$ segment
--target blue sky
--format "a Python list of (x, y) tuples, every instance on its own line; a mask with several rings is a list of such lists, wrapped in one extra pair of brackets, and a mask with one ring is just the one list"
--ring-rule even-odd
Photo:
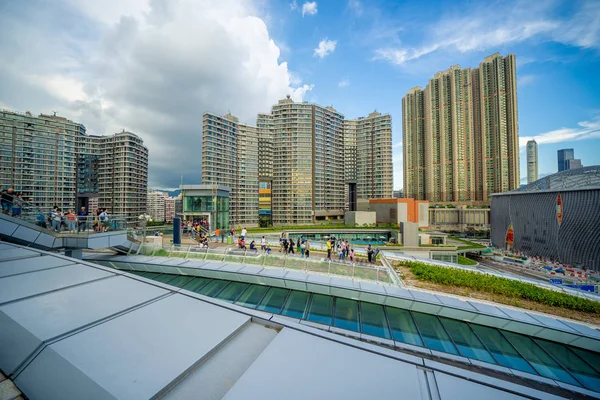
[[(584, 165), (600, 164), (600, 2), (518, 2), (425, 1), (421, 2), (377, 1), (317, 2), (317, 14), (301, 14), (303, 2), (297, 2), (298, 10), (290, 9), (290, 2), (283, 1), (268, 13), (278, 20), (270, 23), (274, 37), (283, 44), (282, 59), (288, 61), (291, 71), (304, 82), (315, 84), (306, 99), (335, 107), (349, 117), (365, 116), (373, 110), (392, 114), (393, 119), (395, 170), (395, 187), (400, 187), (401, 178), (401, 98), (411, 88), (418, 85), (424, 87), (433, 74), (456, 64), (466, 67), (475, 67), (488, 55), (498, 52), (504, 55), (514, 53), (517, 59), (519, 125), (521, 142), (526, 142), (526, 137), (537, 137), (539, 145), (539, 174), (549, 174), (557, 171), (556, 151), (561, 148), (574, 148), (576, 157), (581, 158)], [(320, 40), (336, 41), (335, 50), (322, 58), (313, 54)], [(521, 177), (526, 180), (525, 156), (522, 150)]]
[[(85, 124), (89, 133), (108, 134), (127, 129), (141, 136), (150, 150), (150, 186), (165, 188), (177, 187), (182, 176), (187, 183), (200, 182), (201, 114), (207, 111), (223, 114), (229, 111), (245, 122), (255, 123), (256, 112), (268, 112), (274, 102), (290, 93), (294, 99), (334, 106), (348, 118), (365, 116), (374, 110), (393, 115), (394, 188), (402, 187), (401, 98), (412, 86), (424, 86), (433, 74), (456, 64), (473, 67), (495, 52), (516, 54), (517, 62), (520, 139), (523, 145), (532, 136), (539, 142), (539, 175), (557, 172), (556, 150), (571, 147), (585, 165), (600, 164), (600, 1), (373, 1), (359, 0), (311, 1), (243, 0), (80, 0), (32, 1), (5, 0), (0, 3), (0, 108), (47, 113), (52, 111)], [(526, 180), (524, 146), (521, 153), (521, 179)]]

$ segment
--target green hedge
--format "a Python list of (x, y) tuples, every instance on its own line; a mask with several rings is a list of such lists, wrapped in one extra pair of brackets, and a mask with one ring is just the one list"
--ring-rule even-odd
[(475, 265), (479, 264), (477, 262), (473, 260), (468, 258), (461, 255), (458, 255), (458, 264), (463, 265)]
[(446, 285), (470, 288), (478, 291), (503, 295), (511, 297), (524, 299), (551, 306), (593, 313), (600, 313), (600, 302), (590, 300), (559, 292), (546, 289), (530, 284), (480, 273), (451, 268), (442, 267), (416, 262), (404, 262), (400, 264), (409, 267), (412, 273), (420, 280), (424, 280)]

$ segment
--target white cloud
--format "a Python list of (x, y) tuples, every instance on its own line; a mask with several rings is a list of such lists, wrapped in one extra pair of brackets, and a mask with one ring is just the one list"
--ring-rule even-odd
[(0, 100), (18, 111), (29, 110), (34, 113), (57, 111), (61, 115), (84, 124), (90, 133), (111, 134), (125, 128), (141, 136), (150, 151), (150, 186), (177, 187), (182, 173), (186, 182), (199, 182), (201, 174), (201, 114), (207, 111), (224, 114), (229, 110), (244, 122), (255, 123), (257, 112), (268, 112), (272, 104), (289, 94), (296, 100), (301, 100), (313, 89), (313, 85), (303, 84), (289, 72), (287, 63), (279, 61), (280, 50), (271, 37), (264, 21), (256, 16), (252, 3), (246, 0), (230, 0), (222, 2), (203, 0), (170, 1), (152, 0), (129, 2), (111, 0), (98, 9), (96, 1), (61, 0), (57, 3), (37, 5), (17, 4), (24, 9), (16, 12), (17, 3), (9, 3), (0, 15), (0, 32), (4, 45), (0, 47), (0, 75), (4, 78), (0, 90)]
[(302, 16), (307, 15), (313, 15), (317, 14), (318, 11), (317, 6), (317, 2), (315, 1), (313, 2), (305, 2), (302, 6)]
[(532, 74), (527, 74), (529, 75), (518, 75), (517, 79), (517, 83), (518, 87), (522, 87), (528, 85), (529, 85), (534, 82), (537, 78), (537, 76)]
[(348, 8), (354, 12), (355, 14), (359, 16), (363, 14), (363, 8), (361, 2), (358, 0), (349, 0), (348, 3)]
[(337, 44), (337, 41), (333, 41), (325, 39), (324, 39), (319, 42), (318, 48), (314, 49), (314, 54), (312, 55), (320, 57), (321, 59), (332, 53), (336, 48)]
[(532, 136), (520, 136), (519, 141), (519, 146), (523, 149), (528, 141), (534, 139), (538, 144), (538, 145), (550, 143), (557, 143), (569, 141), (573, 141), (596, 138), (600, 138), (600, 118), (597, 118), (591, 121), (585, 121), (579, 122), (577, 128), (562, 128)]
[(401, 148), (403, 144), (401, 143), (403, 142), (399, 142), (392, 145), (394, 146), (391, 146), (395, 149), (397, 148)]
[(293, 11), (298, 10), (298, 5), (296, 1), (297, 0), (294, 0), (294, 2), (293, 0), (291, 4), (290, 2), (290, 9)]
[(338, 87), (342, 88), (346, 87), (350, 85), (350, 81), (346, 78), (345, 78), (339, 82), (338, 83)]
[(548, 40), (581, 47), (600, 49), (600, 23), (597, 17), (600, 13), (600, 2), (583, 3), (581, 9), (572, 16), (565, 19), (558, 19), (551, 15), (554, 8), (550, 2), (524, 2), (517, 5), (506, 3), (503, 7), (496, 3), (489, 5), (480, 5), (467, 15), (448, 16), (425, 27), (423, 36), (425, 40), (420, 44), (415, 46), (398, 45), (393, 47), (385, 46), (376, 48), (374, 58), (388, 61), (393, 64), (399, 65), (437, 51), (442, 51), (466, 53), (476, 51), (491, 51), (507, 45), (512, 45), (526, 41), (536, 39), (541, 41)]

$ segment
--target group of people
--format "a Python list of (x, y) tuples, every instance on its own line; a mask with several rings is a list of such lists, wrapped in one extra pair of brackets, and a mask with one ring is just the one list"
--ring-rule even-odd
[(282, 232), (280, 239), (280, 248), (279, 252), (283, 252), (285, 254), (295, 254), (294, 247), (298, 253), (300, 253), (302, 258), (309, 258), (310, 254), (310, 245), (309, 240), (302, 235), (301, 237), (297, 238), (296, 242), (291, 238), (286, 238)]
[[(86, 232), (89, 227), (90, 216), (85, 207), (81, 207), (80, 211), (76, 214), (73, 210), (69, 209), (66, 213), (56, 205), (48, 213), (44, 213), (42, 209), (38, 209), (36, 216), (36, 222), (38, 226), (50, 229), (56, 233), (66, 229), (69, 233)], [(106, 208), (98, 208), (93, 216), (92, 223), (92, 227), (95, 232), (107, 232), (110, 228), (110, 217)]]
[(2, 213), (6, 215), (10, 215), (17, 218), (21, 217), (23, 202), (22, 193), (16, 193), (13, 188), (9, 188), (2, 191), (0, 199), (1, 201)]
[(327, 257), (330, 261), (332, 256), (333, 250), (339, 256), (339, 260), (342, 261), (348, 258), (352, 263), (354, 260), (354, 249), (352, 249), (348, 240), (338, 239), (337, 242), (335, 237), (331, 237), (326, 243), (327, 251)]

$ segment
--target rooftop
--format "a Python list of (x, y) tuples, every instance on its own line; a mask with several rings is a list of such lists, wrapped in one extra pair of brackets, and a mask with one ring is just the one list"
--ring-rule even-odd
[(570, 190), (600, 189), (600, 166), (597, 165), (562, 171), (542, 178), (536, 181), (512, 191), (492, 194), (492, 196), (498, 196), (518, 194), (524, 194), (532, 192), (552, 192)]

